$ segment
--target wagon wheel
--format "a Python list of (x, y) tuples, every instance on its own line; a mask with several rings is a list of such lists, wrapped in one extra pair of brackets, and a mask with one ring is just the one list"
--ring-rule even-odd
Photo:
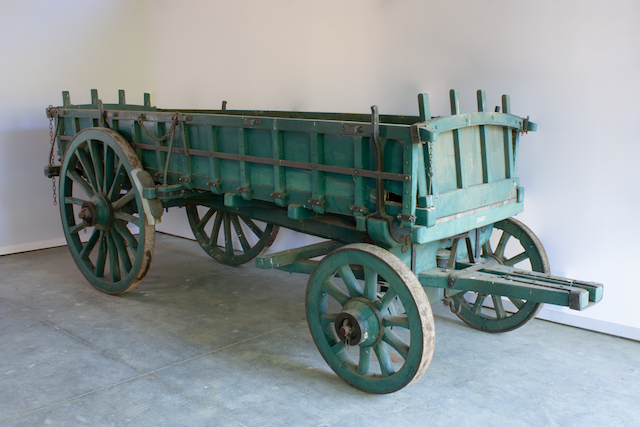
[[(351, 244), (334, 251), (322, 260), (309, 277), (306, 295), (307, 318), (311, 333), (320, 352), (331, 368), (347, 383), (361, 390), (374, 393), (388, 393), (396, 391), (418, 379), (426, 370), (432, 358), (434, 343), (434, 322), (429, 302), (418, 280), (408, 267), (394, 255), (376, 246), (365, 244)], [(384, 294), (377, 294), (378, 285), (382, 281), (388, 288)], [(400, 315), (394, 310), (390, 310), (392, 306), (401, 307)]]
[[(188, 204), (186, 208), (190, 226), (197, 240), (203, 249), (212, 257), (222, 263), (229, 265), (238, 265), (246, 263), (258, 256), (268, 249), (274, 241), (280, 228), (269, 223), (261, 229), (250, 217), (230, 213), (211, 208), (201, 217), (195, 204)], [(235, 250), (233, 243), (232, 234), (236, 235), (242, 250)], [(217, 243), (221, 232), (224, 237), (224, 248), (219, 247)], [(247, 231), (251, 232), (248, 237), (258, 241), (252, 245), (247, 237)]]
[[(505, 332), (518, 328), (534, 318), (541, 308), (543, 304), (509, 297), (508, 299), (514, 306), (509, 308), (514, 312), (506, 311), (503, 302), (503, 297), (499, 295), (489, 295), (472, 292), (467, 292), (454, 295), (452, 309), (466, 323), (472, 327), (483, 331), (492, 333)], [(499, 242), (493, 250), (489, 241), (483, 246), (483, 257), (495, 259), (500, 264), (511, 266), (528, 259), (531, 265), (531, 270), (543, 273), (550, 273), (549, 261), (541, 242), (531, 230), (519, 221), (512, 218), (504, 220), (494, 224), (494, 231), (502, 230)], [(506, 244), (512, 239), (521, 245), (517, 255), (510, 258), (505, 257)], [(491, 298), (494, 308), (482, 307), (487, 296)], [(472, 296), (473, 304), (464, 298), (464, 294)]]
[[(67, 148), (61, 168), (60, 193), (60, 210), (64, 233), (74, 261), (87, 280), (97, 289), (108, 294), (119, 294), (134, 288), (145, 276), (151, 262), (155, 239), (155, 222), (150, 215), (149, 201), (141, 198), (141, 188), (131, 184), (140, 180), (145, 173), (135, 152), (124, 138), (110, 129), (90, 128), (78, 133)], [(80, 234), (82, 230), (90, 236), (86, 243), (81, 241)]]

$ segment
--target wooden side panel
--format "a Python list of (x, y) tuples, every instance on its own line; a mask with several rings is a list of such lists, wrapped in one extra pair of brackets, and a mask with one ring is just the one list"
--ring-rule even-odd
[(434, 194), (450, 191), (458, 188), (456, 161), (456, 153), (454, 147), (454, 140), (452, 132), (446, 132), (437, 136), (438, 140), (433, 143), (433, 160), (435, 172), (432, 185)]

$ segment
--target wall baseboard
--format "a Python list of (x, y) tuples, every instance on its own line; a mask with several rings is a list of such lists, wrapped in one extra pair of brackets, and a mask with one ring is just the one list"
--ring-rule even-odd
[(7, 246), (0, 246), (0, 255), (6, 255), (37, 250), (50, 248), (54, 247), (65, 246), (67, 245), (66, 239), (64, 237), (55, 239), (43, 241), (32, 242), (15, 245)]
[(549, 308), (545, 306), (536, 317), (536, 318), (561, 324), (615, 336), (637, 341), (640, 341), (640, 328), (626, 325), (619, 324), (577, 315), (572, 313)]

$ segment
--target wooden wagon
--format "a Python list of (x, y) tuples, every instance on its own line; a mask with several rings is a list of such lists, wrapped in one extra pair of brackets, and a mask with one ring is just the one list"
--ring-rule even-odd
[[(51, 122), (51, 161), (44, 171), (49, 178), (59, 177), (58, 199), (64, 232), (74, 261), (87, 280), (102, 293), (119, 294), (136, 287), (148, 271), (154, 248), (155, 225), (160, 222), (164, 209), (184, 206), (195, 237), (204, 250), (219, 262), (235, 266), (255, 259), (256, 266), (310, 274), (305, 300), (310, 332), (327, 364), (347, 383), (372, 393), (394, 392), (419, 378), (430, 363), (434, 346), (434, 329), (430, 303), (443, 300), (466, 324), (486, 332), (502, 332), (515, 329), (534, 317), (544, 302), (581, 310), (603, 298), (600, 284), (551, 276), (545, 249), (532, 231), (512, 217), (523, 210), (524, 189), (520, 187), (515, 168), (521, 134), (536, 130), (536, 124), (512, 114), (508, 95), (503, 96), (499, 107), (489, 109), (484, 91), (477, 91), (477, 112), (461, 114), (457, 91), (450, 91), (451, 116), (431, 117), (427, 94), (419, 94), (419, 116), (379, 115), (375, 105), (369, 114), (348, 114), (226, 110), (226, 101), (220, 110), (165, 110), (152, 107), (147, 93), (143, 105), (126, 105), (124, 92), (120, 90), (118, 104), (104, 104), (93, 89), (91, 105), (71, 105), (68, 92), (63, 92), (63, 106), (46, 109)], [(324, 238), (328, 241), (278, 253), (264, 254), (281, 227)], [(53, 165), (56, 152), (61, 164)]]

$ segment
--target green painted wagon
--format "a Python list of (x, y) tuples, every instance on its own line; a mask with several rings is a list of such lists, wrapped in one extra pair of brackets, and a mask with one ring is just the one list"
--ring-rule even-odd
[[(68, 92), (63, 92), (63, 106), (46, 110), (51, 122), (51, 161), (44, 173), (51, 178), (59, 176), (58, 199), (64, 232), (75, 263), (90, 283), (104, 293), (119, 294), (136, 287), (144, 277), (152, 260), (155, 227), (166, 208), (185, 207), (191, 228), (201, 247), (218, 262), (236, 266), (254, 259), (257, 267), (310, 274), (305, 300), (309, 328), (322, 356), (336, 373), (355, 388), (376, 393), (395, 392), (419, 378), (431, 361), (434, 345), (434, 327), (430, 303), (442, 301), (468, 325), (486, 332), (512, 331), (534, 317), (544, 302), (581, 310), (602, 299), (602, 285), (551, 276), (546, 253), (534, 233), (512, 217), (523, 210), (523, 191), (515, 171), (520, 135), (536, 129), (534, 122), (511, 114), (509, 96), (502, 96), (501, 106), (489, 110), (484, 91), (477, 91), (478, 112), (461, 114), (457, 91), (451, 91), (451, 116), (431, 117), (427, 94), (418, 95), (419, 116), (379, 115), (375, 105), (369, 115), (227, 110), (224, 102), (221, 110), (165, 110), (152, 107), (147, 93), (143, 106), (126, 104), (123, 90), (117, 104), (103, 104), (94, 89), (90, 105), (71, 105)], [(326, 242), (263, 256), (281, 227), (324, 238)], [(56, 148), (61, 165), (53, 166)]]

